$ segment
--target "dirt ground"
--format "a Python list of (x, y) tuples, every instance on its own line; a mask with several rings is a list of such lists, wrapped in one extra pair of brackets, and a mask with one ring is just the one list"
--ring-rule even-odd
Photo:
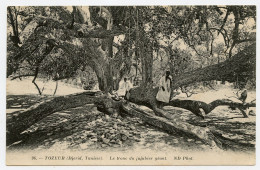
[[(89, 150), (87, 151), (96, 150), (104, 151), (108, 150), (119, 151), (136, 150), (171, 151), (181, 150), (188, 151), (206, 151), (211, 150), (210, 146), (205, 144), (198, 140), (187, 137), (179, 136), (175, 134), (170, 134), (164, 131), (146, 124), (137, 118), (125, 117), (112, 118), (100, 112), (92, 105), (86, 105), (84, 106), (70, 109), (57, 112), (43, 119), (25, 131), (25, 139), (16, 143), (8, 148), (9, 150), (26, 149), (38, 151), (45, 150), (51, 151), (70, 150), (74, 151)], [(232, 110), (225, 106), (214, 109), (209, 115), (206, 115), (204, 120), (195, 116), (189, 111), (171, 107), (164, 107), (164, 109), (170, 112), (174, 109), (178, 109), (179, 117), (185, 121), (197, 126), (208, 127), (223, 136), (227, 141), (224, 145), (223, 150), (227, 150), (249, 152), (255, 152), (255, 126), (256, 122), (255, 115), (255, 108), (249, 108), (250, 113), (248, 118), (244, 118), (239, 110)], [(53, 89), (49, 88), (49, 94), (41, 96), (36, 94), (36, 90), (28, 81), (26, 86), (26, 82), (13, 82), (7, 81), (7, 114), (16, 111), (26, 109), (32, 105), (52, 96), (49, 95)], [(219, 85), (215, 90), (209, 89), (205, 92), (199, 92), (187, 98), (208, 102), (218, 99), (226, 98), (232, 96), (234, 91), (230, 85)], [(58, 95), (64, 94), (61, 92), (72, 93), (79, 92), (83, 90), (60, 83), (57, 94)], [(248, 101), (255, 99), (255, 91), (249, 91), (248, 96)], [(180, 94), (175, 98), (183, 99), (187, 99), (186, 94)], [(27, 87), (25, 90), (19, 90), (19, 87)]]

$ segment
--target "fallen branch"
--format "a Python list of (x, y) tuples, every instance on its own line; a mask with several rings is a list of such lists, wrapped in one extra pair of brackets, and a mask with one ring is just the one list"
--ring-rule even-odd
[[(96, 101), (98, 97), (90, 96), (90, 92), (85, 92), (87, 93), (82, 93), (63, 96), (61, 96), (49, 99), (37, 104), (32, 106), (26, 110), (17, 112), (11, 113), (7, 115), (7, 123), (6, 128), (7, 132), (6, 137), (7, 141), (7, 145), (11, 144), (19, 139), (20, 135), (21, 131), (22, 132), (31, 126), (35, 123), (53, 113), (58, 111), (65, 110), (65, 109), (78, 107), (87, 104), (94, 103), (95, 99)], [(92, 92), (95, 93), (97, 92)]]

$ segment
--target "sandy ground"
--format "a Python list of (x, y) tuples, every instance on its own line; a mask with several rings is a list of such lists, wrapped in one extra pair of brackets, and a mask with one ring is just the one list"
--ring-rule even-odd
[[(33, 83), (32, 82), (32, 78), (27, 78), (29, 79), (23, 79), (22, 81), (18, 79), (13, 80), (7, 79), (6, 80), (6, 88), (7, 86), (6, 94), (9, 95), (38, 95), (38, 93), (37, 89)], [(65, 95), (81, 92), (85, 91), (83, 89), (74, 85), (66, 84), (62, 82), (59, 81), (57, 90), (56, 95)], [(44, 82), (39, 80), (37, 81), (36, 82), (41, 90), (44, 86), (43, 95), (53, 95), (55, 89), (56, 83), (57, 82), (52, 81)]]

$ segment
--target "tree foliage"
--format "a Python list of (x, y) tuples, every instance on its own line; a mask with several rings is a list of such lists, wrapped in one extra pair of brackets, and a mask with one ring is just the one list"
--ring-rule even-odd
[[(156, 74), (161, 73), (166, 69), (170, 69), (174, 76), (223, 61), (255, 42), (255, 18), (256, 10), (255, 6), (139, 6), (113, 6), (99, 7), (95, 6), (87, 7), (41, 7), (8, 7), (8, 25), (10, 29), (8, 39), (7, 49), (8, 53), (7, 76), (23, 76), (34, 75), (37, 67), (41, 76), (54, 80), (66, 79), (76, 75), (77, 70), (83, 70), (87, 67), (91, 67), (97, 75), (99, 85), (101, 90), (110, 91), (116, 88), (121, 78), (129, 73), (134, 66), (140, 70), (139, 72), (144, 84), (152, 82)], [(166, 66), (160, 67), (152, 65), (155, 62), (160, 63), (164, 57), (167, 61)]]

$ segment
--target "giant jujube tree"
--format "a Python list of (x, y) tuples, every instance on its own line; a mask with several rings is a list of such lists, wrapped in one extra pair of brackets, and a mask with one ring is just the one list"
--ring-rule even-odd
[[(42, 13), (31, 16), (27, 14), (21, 14), (28, 18), (20, 34), (12, 34), (20, 41), (13, 41), (15, 38), (9, 39), (13, 42), (8, 44), (8, 65), (7, 77), (19, 71), (21, 65), (33, 59), (36, 69), (47, 68), (49, 71), (39, 70), (43, 74), (54, 75), (53, 79), (69, 78), (78, 69), (87, 65), (93, 69), (96, 74), (100, 89), (105, 95), (90, 98), (89, 93), (85, 93), (67, 96), (60, 96), (32, 107), (25, 111), (8, 115), (7, 123), (7, 143), (11, 144), (20, 138), (20, 133), (39, 120), (57, 111), (94, 102), (101, 110), (111, 114), (123, 112), (138, 116), (147, 122), (161, 128), (171, 131), (184, 132), (213, 145), (219, 145), (219, 141), (215, 138), (209, 137), (213, 135), (207, 128), (195, 127), (162, 110), (157, 107), (157, 102), (155, 98), (158, 88), (153, 88), (153, 68), (154, 54), (159, 50), (165, 50), (172, 62), (170, 68), (173, 73), (172, 90), (196, 82), (215, 80), (235, 81), (234, 75), (238, 75), (251, 78), (255, 71), (256, 49), (254, 28), (247, 28), (246, 20), (251, 19), (255, 21), (255, 6), (176, 6), (172, 7), (150, 6), (125, 7), (121, 6), (113, 7), (114, 6), (98, 7), (93, 6), (89, 7), (41, 7)], [(140, 86), (131, 90), (129, 100), (134, 103), (148, 106), (154, 111), (155, 115), (151, 115), (139, 108), (124, 101), (113, 101), (108, 94), (116, 87), (123, 76), (130, 72), (134, 59), (140, 61), (142, 82)], [(202, 109), (208, 115), (216, 106), (225, 105), (239, 108), (246, 117), (244, 110), (248, 107), (256, 106), (254, 102), (248, 103), (239, 103), (226, 99), (214, 101), (208, 104), (200, 101), (184, 100), (172, 100), (168, 105), (186, 109), (203, 119)], [(214, 48), (222, 43), (225, 49), (223, 53), (228, 57), (225, 61), (191, 69), (181, 66), (183, 60), (189, 58), (188, 62), (199, 56), (207, 61), (210, 57), (214, 57)], [(190, 51), (187, 55), (191, 54), (192, 56), (180, 58), (182, 54), (183, 46)], [(65, 72), (66, 65), (60, 63), (63, 59), (67, 62), (69, 71)], [(52, 69), (45, 63), (54, 63), (57, 69)], [(182, 47), (176, 45), (175, 42), (182, 42)], [(242, 25), (243, 31), (239, 30)], [(138, 67), (137, 62), (134, 67)]]

